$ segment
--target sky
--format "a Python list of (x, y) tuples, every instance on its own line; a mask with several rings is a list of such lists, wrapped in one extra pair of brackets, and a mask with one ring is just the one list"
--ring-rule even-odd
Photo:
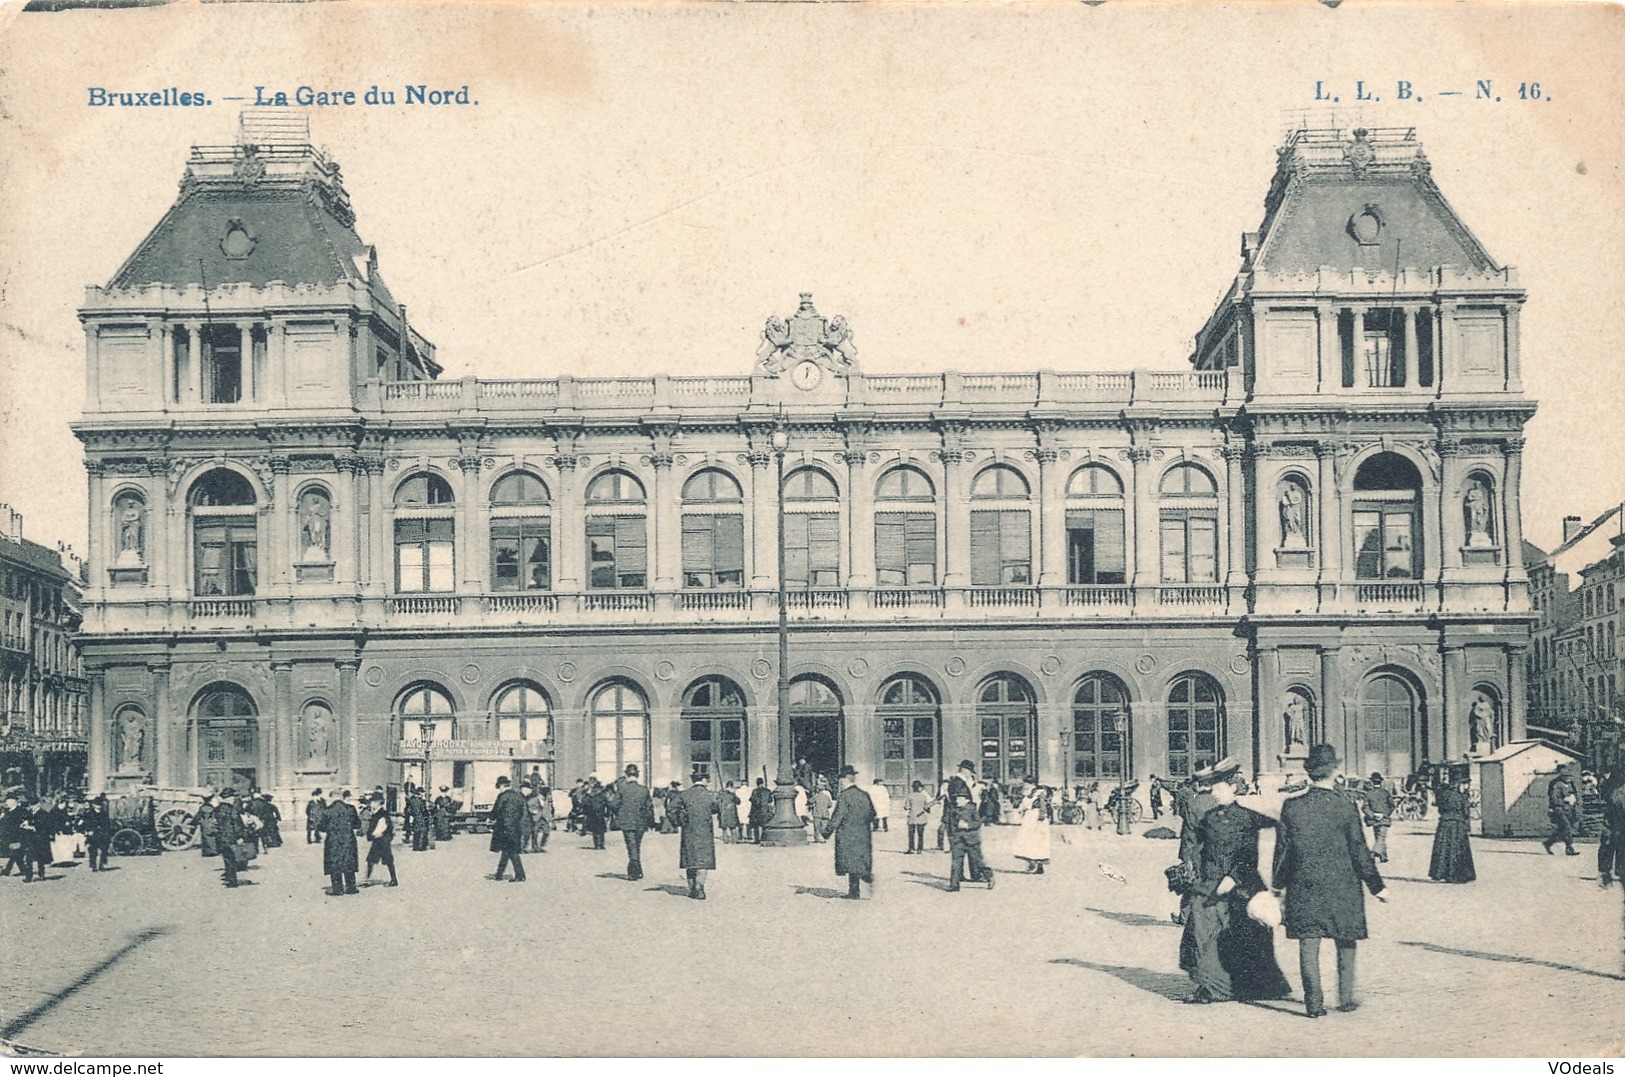
[[(1527, 539), (1553, 547), (1567, 513), (1591, 517), (1625, 497), (1625, 124), (1625, 10), (1615, 5), (1141, 5), (959, 5), (183, 4), (127, 10), (0, 14), (0, 499), (24, 513), (30, 539), (85, 547), (83, 455), (69, 428), (84, 400), (84, 340), (75, 313), (87, 284), (105, 284), (173, 201), (190, 144), (233, 142), (238, 107), (222, 98), (280, 91), (394, 89), (397, 105), (313, 108), (312, 138), (341, 164), (362, 237), (452, 378), (748, 372), (766, 317), (789, 314), (808, 290), (823, 314), (847, 317), (865, 371), (1183, 369), (1196, 333), (1238, 269), (1241, 233), (1257, 228), (1281, 136), (1292, 126), (1415, 126), (1444, 195), (1499, 263), (1516, 265), (1529, 296), (1522, 320), (1525, 389), (1541, 406), (1528, 428), (1522, 516)], [(92, 108), (89, 88), (202, 91), (209, 107)], [(470, 105), (404, 105), (406, 85), (469, 89)], [(1474, 93), (1484, 79), (1500, 102)]]

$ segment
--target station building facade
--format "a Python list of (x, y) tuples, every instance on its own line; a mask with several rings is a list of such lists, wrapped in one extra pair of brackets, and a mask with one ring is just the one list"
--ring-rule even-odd
[(794, 751), (825, 772), (845, 762), (900, 789), (973, 758), (988, 779), (1068, 784), (1187, 773), (1228, 753), (1261, 775), (1290, 771), (1312, 741), (1338, 743), (1356, 771), (1398, 773), (1475, 750), (1468, 713), (1488, 703), (1499, 740), (1522, 737), (1529, 611), (1517, 506), (1523, 425), (1534, 408), (1521, 392), (1515, 272), (1495, 264), (1446, 204), (1410, 131), (1299, 131), (1287, 143), (1234, 284), (1200, 332), (1189, 371), (865, 373), (851, 327), (802, 296), (743, 346), (738, 376), (447, 380), (358, 235), (337, 166), (295, 134), (192, 149), (179, 199), (105, 287), (90, 287), (82, 310), (89, 380), (83, 421), (93, 555), (82, 646), (90, 687), (92, 784), (254, 784), (291, 798), (314, 786), (468, 782), (474, 759), (539, 759), (556, 784), (638, 763), (658, 783), (699, 771), (719, 780), (760, 777), (777, 760), (777, 634), (782, 540)]

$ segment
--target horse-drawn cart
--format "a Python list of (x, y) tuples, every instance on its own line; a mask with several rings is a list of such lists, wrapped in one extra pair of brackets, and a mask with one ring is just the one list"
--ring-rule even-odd
[(114, 830), (110, 850), (117, 855), (157, 854), (162, 851), (181, 851), (194, 845), (199, 835), (198, 812), (202, 805), (203, 790), (149, 786), (140, 786), (133, 792), (109, 797), (108, 807)]

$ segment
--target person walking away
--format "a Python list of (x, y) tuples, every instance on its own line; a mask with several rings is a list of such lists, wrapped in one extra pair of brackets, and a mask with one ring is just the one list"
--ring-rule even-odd
[(1366, 824), (1372, 828), (1372, 852), (1376, 861), (1388, 863), (1387, 839), (1392, 820), (1394, 807), (1392, 794), (1387, 788), (1380, 772), (1373, 772), (1370, 778), (1370, 784), (1364, 799)]
[(271, 798), (271, 794), (261, 791), (260, 796), (263, 807), (264, 836), (263, 840), (266, 848), (280, 848), (284, 842), (280, 830), (280, 823), (282, 819), (282, 814)]
[(1597, 862), (1600, 887), (1608, 888), (1617, 878), (1625, 877), (1625, 767), (1617, 766), (1600, 783), (1598, 795), (1603, 807), (1603, 831), (1600, 837)]
[(735, 790), (735, 782), (727, 781), (718, 797), (719, 815), (719, 826), (725, 843), (736, 843), (740, 836), (740, 799)]
[(450, 841), (453, 836), (452, 821), (456, 811), (449, 786), (440, 786), (438, 795), (433, 800), (430, 811), (434, 841)]
[(499, 861), (492, 880), (503, 881), (503, 873), (511, 860), (514, 869), (513, 882), (525, 882), (526, 877), (522, 861), (522, 829), (526, 810), (522, 796), (512, 788), (511, 779), (504, 775), (496, 779), (498, 793), (490, 811), (491, 830), (490, 851), (500, 853)]
[(606, 837), (610, 812), (608, 801), (601, 783), (595, 778), (589, 778), (582, 800), (582, 820), (586, 832), (591, 836), (593, 850), (604, 850), (606, 846)]
[[(351, 800), (351, 792), (346, 789), (340, 792), (338, 799), (330, 804), (324, 814), (321, 828), (324, 834), (324, 872), (331, 881), (330, 896), (357, 895), (356, 874), (359, 856), (357, 834), (363, 830), (362, 820)], [(374, 809), (374, 814), (384, 811), (384, 800), (375, 792), (369, 802), (369, 808)]]
[(228, 787), (220, 791), (218, 803), (214, 809), (213, 816), (216, 827), (216, 843), (223, 863), (222, 884), (230, 889), (239, 887), (238, 871), (246, 865), (240, 855), (246, 844), (247, 830), (238, 807), (235, 789)]
[(428, 851), (431, 847), (431, 823), (424, 791), (421, 787), (414, 786), (406, 799), (405, 812), (413, 851)]
[(1052, 791), (1037, 784), (1036, 778), (1030, 776), (1026, 781), (1028, 789), (1020, 806), (1020, 825), (1013, 848), (1014, 856), (1027, 862), (1026, 873), (1042, 875), (1051, 856), (1051, 825)]
[(197, 814), (201, 853), (206, 858), (212, 858), (219, 855), (219, 843), (218, 838), (219, 828), (217, 814), (220, 804), (217, 793), (210, 790), (203, 795), (203, 802)]
[(1275, 821), (1236, 803), (1240, 765), (1227, 757), (1214, 765), (1204, 779), (1215, 805), (1196, 823), (1194, 872), (1190, 904), (1179, 949), (1179, 963), (1196, 985), (1187, 1002), (1200, 1003), (1283, 998), (1291, 989), (1275, 960), (1271, 929), (1248, 915), (1249, 901), (1266, 888), (1258, 867), (1260, 830), (1275, 826)]
[(520, 820), (520, 843), (522, 852), (535, 852), (535, 819), (532, 809), (536, 792), (526, 779), (518, 785), (518, 791), (525, 808)]
[(924, 835), (934, 798), (924, 791), (923, 782), (916, 780), (912, 782), (911, 790), (905, 799), (905, 807), (908, 843), (907, 854), (924, 853)]
[[(1367, 848), (1356, 810), (1333, 789), (1339, 760), (1332, 744), (1312, 745), (1305, 762), (1311, 787), (1283, 804), (1272, 870), (1272, 885), (1277, 892), (1285, 890), (1283, 917), (1287, 938), (1298, 940), (1301, 978), (1307, 1015), (1313, 1019), (1326, 1014), (1320, 971), (1320, 953), (1324, 939), (1333, 939), (1336, 952), (1339, 1011), (1350, 1012), (1359, 1005), (1355, 992), (1355, 959), (1357, 942), (1368, 937), (1362, 884), (1381, 902), (1389, 899), (1371, 851)], [(1380, 775), (1373, 775), (1374, 788), (1381, 788)]]
[(989, 781), (982, 790), (979, 808), (979, 815), (984, 826), (998, 825), (1001, 821), (1002, 815), (1002, 803), (1001, 792), (997, 782)]
[(388, 811), (384, 799), (374, 793), (371, 800), (372, 814), (366, 833), (370, 843), (365, 868), (365, 879), (370, 880), (374, 867), (379, 864), (386, 866), (389, 873), (389, 887), (399, 886), (392, 845), (396, 833), (392, 814)]
[(1554, 829), (1542, 844), (1548, 856), (1552, 854), (1552, 846), (1560, 841), (1564, 844), (1566, 855), (1573, 856), (1579, 855), (1573, 843), (1578, 817), (1578, 790), (1569, 768), (1563, 768), (1550, 782), (1548, 788), (1548, 815)]
[(526, 804), (529, 821), (526, 832), (527, 838), (526, 851), (536, 853), (544, 852), (547, 835), (546, 819), (548, 796), (544, 787), (531, 785), (526, 797)]
[(111, 838), (114, 829), (108, 810), (108, 802), (105, 794), (97, 794), (88, 804), (83, 821), (89, 867), (94, 872), (107, 870)]
[(813, 840), (819, 842), (825, 841), (824, 830), (831, 817), (835, 803), (821, 774), (816, 780), (817, 787), (810, 797), (810, 810)]
[(703, 774), (695, 773), (691, 778), (691, 786), (674, 799), (668, 798), (668, 814), (675, 809), (676, 818), (672, 821), (681, 829), (680, 850), (680, 867), (686, 871), (690, 898), (706, 900), (705, 880), (707, 871), (716, 869), (713, 821), (717, 811), (715, 797), (706, 786)]
[(759, 845), (763, 838), (764, 829), (773, 817), (773, 800), (772, 791), (767, 788), (765, 778), (757, 778), (749, 797), (749, 812), (748, 817), (751, 840)]
[(891, 804), (890, 791), (881, 778), (876, 777), (868, 790), (877, 818), (877, 829), (883, 832), (889, 832), (889, 816), (891, 812)]
[(646, 831), (656, 825), (652, 794), (639, 780), (640, 770), (636, 764), (627, 764), (622, 780), (616, 783), (612, 802), (616, 823), (622, 835), (628, 859), (626, 874), (628, 881), (639, 881), (644, 875), (641, 860), (641, 844)]
[(872, 836), (876, 813), (871, 795), (857, 787), (857, 771), (849, 765), (842, 769), (838, 778), (841, 788), (831, 815), (824, 825), (823, 836), (834, 838), (834, 862), (836, 875), (847, 875), (849, 887), (846, 897), (855, 900), (861, 897), (861, 883), (868, 883), (872, 897), (874, 884)]
[(1153, 821), (1159, 820), (1162, 814), (1163, 802), (1162, 787), (1159, 780), (1153, 774), (1148, 795), (1151, 812), (1151, 817)]
[(33, 880), (32, 837), (34, 825), (31, 812), (15, 792), (8, 792), (4, 797), (5, 813), (0, 819), (0, 851), (4, 852), (6, 862), (0, 874), (10, 876), (14, 867), (20, 870), (25, 883)]
[(1463, 766), (1461, 774), (1449, 774), (1449, 779), (1438, 788), (1436, 795), (1438, 818), (1430, 862), (1429, 877), (1439, 882), (1454, 883), (1468, 883), (1476, 879), (1469, 838), (1468, 777)]
[(321, 820), (326, 808), (326, 803), (323, 797), (323, 789), (316, 788), (305, 804), (305, 813), (307, 844), (315, 844), (321, 841), (320, 826)]

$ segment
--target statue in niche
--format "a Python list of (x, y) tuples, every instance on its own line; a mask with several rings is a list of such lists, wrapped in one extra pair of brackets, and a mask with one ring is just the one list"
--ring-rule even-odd
[(1303, 488), (1297, 482), (1287, 481), (1282, 484), (1278, 501), (1281, 529), (1281, 547), (1301, 549), (1308, 546), (1305, 518), (1306, 499)]
[(1473, 753), (1494, 751), (1496, 747), (1497, 710), (1495, 702), (1485, 692), (1474, 692), (1472, 698), (1469, 711), (1470, 735)]
[(299, 522), (303, 551), (301, 556), (304, 561), (325, 562), (330, 559), (330, 524), (331, 506), (327, 496), (319, 491), (309, 491), (301, 499), (299, 510)]
[(1298, 692), (1289, 692), (1283, 713), (1284, 735), (1285, 743), (1289, 752), (1295, 747), (1308, 747), (1309, 735), (1310, 702)]
[(305, 745), (305, 757), (308, 769), (316, 770), (327, 769), (331, 763), (329, 757), (332, 734), (332, 722), (330, 713), (324, 705), (313, 703), (306, 707), (304, 713)]
[(1464, 498), (1464, 513), (1467, 535), (1467, 545), (1471, 547), (1486, 547), (1495, 545), (1491, 531), (1491, 500), (1489, 487), (1483, 480), (1475, 478), (1470, 482)]
[(117, 546), (116, 567), (138, 567), (144, 563), (145, 506), (139, 499), (133, 496), (126, 496), (118, 499), (116, 506)]
[(140, 718), (133, 713), (127, 716), (121, 729), (120, 750), (120, 766), (122, 770), (134, 770), (140, 768), (144, 741), (144, 726)]

